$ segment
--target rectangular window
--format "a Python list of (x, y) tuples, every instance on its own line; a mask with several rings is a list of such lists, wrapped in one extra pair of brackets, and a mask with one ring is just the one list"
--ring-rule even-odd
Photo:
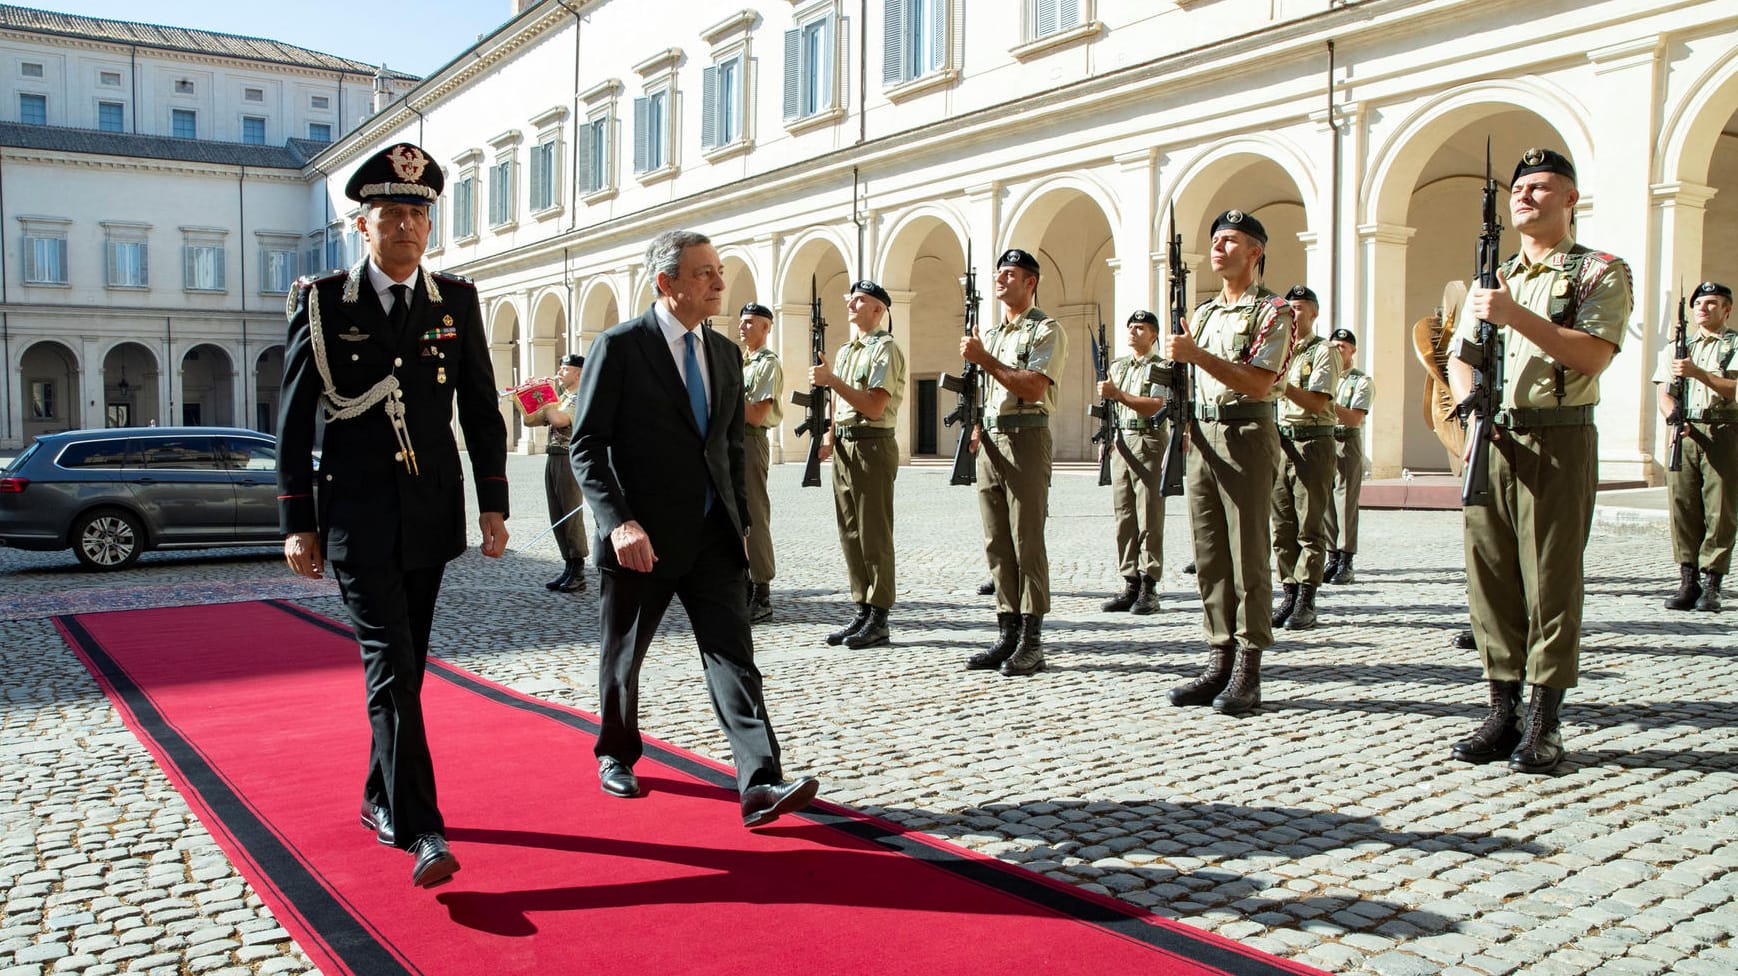
[(453, 185), (452, 204), (453, 208), (452, 221), (454, 239), (459, 240), (475, 236), (475, 173), (467, 173)]
[(1078, 27), (1083, 23), (1082, 10), (1083, 0), (1026, 0), (1029, 4), (1029, 23), (1031, 30), (1030, 40), (1035, 40)]
[(806, 118), (834, 108), (833, 29), (833, 16), (829, 14), (811, 20), (784, 34), (784, 116), (787, 120)]
[(195, 94), (195, 89), (193, 81), (184, 79), (174, 81), (174, 93), (189, 95)]
[(742, 88), (743, 60), (738, 55), (719, 62), (703, 71), (702, 84), (702, 113), (701, 132), (703, 149), (730, 145), (743, 137), (742, 112)]
[(266, 293), (281, 294), (288, 292), (295, 279), (294, 267), (297, 253), (290, 248), (272, 248), (260, 250), (260, 267), (261, 291)]
[(347, 266), (344, 253), (344, 235), (341, 229), (330, 229), (327, 234), (324, 241), (324, 267), (328, 269), (339, 269)]
[(428, 207), (429, 233), (426, 249), (433, 250), (440, 247), (442, 243), (441, 208), (438, 200), (430, 203)]
[(887, 85), (894, 85), (922, 77), (946, 67), (947, 10), (945, 0), (885, 0), (885, 30), (883, 52), (883, 82)]
[(26, 283), (47, 284), (67, 284), (67, 240), (63, 237), (27, 237), (22, 238), (23, 275)]
[(99, 84), (103, 86), (112, 87), (119, 87), (122, 83), (122, 76), (120, 72), (106, 71), (99, 72)]
[(221, 291), (225, 289), (224, 246), (211, 244), (190, 244), (184, 246), (184, 289), (198, 291)]
[(328, 96), (322, 95), (312, 95), (310, 101), (310, 108), (317, 110), (325, 110), (330, 108), (330, 100)]
[(670, 164), (668, 153), (668, 119), (669, 89), (661, 89), (635, 99), (635, 173), (653, 172), (662, 169)]
[(514, 215), (513, 163), (511, 159), (502, 159), (489, 168), (489, 222), (491, 227), (503, 225), (511, 221)]
[(327, 123), (310, 123), (308, 129), (308, 139), (315, 141), (332, 142), (332, 126)]
[(250, 117), (242, 118), (242, 140), (243, 144), (264, 145), (266, 141), (266, 121), (263, 117)]
[(32, 381), (30, 385), (31, 407), (31, 419), (36, 420), (51, 420), (56, 418), (56, 406), (55, 387), (52, 381)]
[(148, 249), (146, 241), (134, 240), (108, 240), (106, 244), (106, 284), (111, 287), (132, 288), (148, 288)]
[(264, 89), (248, 87), (250, 88), (244, 88), (243, 96), (245, 101), (263, 103), (264, 99)]
[(43, 78), (45, 75), (44, 66), (42, 63), (24, 62), (21, 65), (21, 73), (23, 77), (32, 78)]
[(609, 147), (608, 143), (609, 117), (605, 115), (588, 121), (579, 127), (576, 137), (576, 157), (580, 192), (588, 194), (597, 192), (610, 187)]
[(109, 132), (123, 132), (125, 125), (125, 107), (123, 103), (117, 102), (98, 102), (98, 130)]
[(179, 138), (193, 139), (197, 138), (197, 114), (195, 110), (181, 109), (172, 109), (171, 114), (171, 136)]
[(27, 94), (19, 95), (20, 114), (19, 121), (26, 124), (47, 125), (47, 96), (40, 94)]
[(559, 139), (554, 135), (530, 148), (530, 209), (535, 212), (551, 209), (559, 203), (558, 183), (559, 177)]

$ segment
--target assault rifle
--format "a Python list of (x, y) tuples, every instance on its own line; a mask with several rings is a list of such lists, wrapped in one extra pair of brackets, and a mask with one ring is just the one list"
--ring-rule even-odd
[[(1674, 405), (1665, 422), (1673, 428), (1670, 443), (1668, 470), (1674, 472), (1680, 471), (1682, 464), (1683, 444), (1687, 428), (1687, 382), (1685, 377), (1677, 376), (1671, 383), (1669, 389)], [(1677, 321), (1673, 336), (1673, 355), (1675, 361), (1688, 358), (1686, 306), (1684, 298), (1681, 294), (1677, 312)]]
[[(1503, 352), (1500, 328), (1481, 318), (1472, 337), (1455, 340), (1450, 355), (1472, 368), (1473, 386), (1467, 397), (1455, 407), (1455, 412), (1468, 427), (1467, 441), (1469, 453), (1463, 474), (1462, 506), (1488, 505), (1490, 501), (1489, 475), (1491, 446), (1495, 419), (1503, 398)], [(1487, 289), (1497, 288), (1501, 229), (1496, 210), (1497, 185), (1491, 173), (1489, 140), (1487, 138), (1486, 171), (1476, 266), (1478, 286)]]
[[(1111, 455), (1114, 448), (1115, 433), (1113, 400), (1103, 398), (1089, 409), (1089, 415), (1098, 420), (1098, 427), (1091, 439), (1092, 443), (1099, 445), (1099, 463), (1098, 486), (1107, 486), (1111, 484)], [(1100, 383), (1108, 378), (1109, 358), (1105, 323), (1100, 319), (1096, 339), (1092, 346), (1095, 375)]]
[[(974, 485), (976, 480), (976, 465), (970, 446), (972, 435), (982, 422), (983, 408), (981, 400), (980, 367), (967, 361), (958, 377), (943, 373), (940, 380), (941, 387), (958, 395), (958, 402), (954, 410), (942, 419), (945, 426), (960, 425), (960, 434), (954, 453), (949, 485)], [(966, 260), (967, 268), (962, 280), (964, 291), (964, 333), (969, 337), (977, 335), (979, 319), (978, 311), (981, 297), (977, 289), (975, 272), (971, 259), (971, 245), (968, 241)]]
[[(1188, 424), (1194, 413), (1193, 392), (1188, 368), (1184, 364), (1173, 362), (1169, 368), (1169, 394), (1167, 406), (1172, 422), (1165, 456), (1161, 464), (1160, 491), (1162, 497), (1180, 496), (1184, 493), (1185, 449)], [(1186, 334), (1189, 309), (1188, 270), (1182, 259), (1182, 237), (1177, 231), (1173, 204), (1171, 211), (1172, 235), (1168, 241), (1167, 264), (1169, 269), (1168, 318), (1171, 334)]]
[[(832, 425), (829, 415), (831, 390), (824, 386), (816, 386), (807, 392), (796, 390), (791, 393), (791, 403), (806, 410), (806, 418), (794, 430), (800, 436), (806, 433), (811, 438), (801, 484), (805, 487), (821, 486), (819, 470), (822, 441)], [(825, 361), (825, 333), (826, 327), (814, 278), (811, 282), (810, 325), (812, 365), (823, 365)]]

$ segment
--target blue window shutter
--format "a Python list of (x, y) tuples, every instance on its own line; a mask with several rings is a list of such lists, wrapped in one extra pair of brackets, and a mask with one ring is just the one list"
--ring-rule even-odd
[(1059, 10), (1059, 30), (1068, 30), (1080, 26), (1082, 22), (1082, 0), (1058, 0)]
[(226, 269), (225, 250), (221, 247), (214, 247), (212, 251), (215, 268), (215, 278), (213, 287), (219, 290), (226, 290)]
[(883, 84), (891, 86), (907, 80), (904, 13), (906, 0), (885, 0), (884, 7)]
[(139, 278), (138, 284), (142, 286), (149, 286), (149, 275), (148, 262), (149, 248), (147, 243), (141, 243), (138, 248)]
[(643, 97), (639, 97), (634, 100), (634, 172), (644, 172), (649, 169), (650, 99)]
[(198, 281), (193, 248), (183, 244), (182, 249), (184, 269), (184, 288), (198, 288)]
[(719, 103), (718, 69), (715, 65), (704, 68), (702, 75), (701, 116), (701, 143), (704, 148), (712, 148), (719, 144), (717, 133), (719, 118)]
[(842, 41), (837, 35), (838, 26), (835, 18), (830, 16), (824, 22), (822, 37), (822, 60), (815, 73), (818, 84), (821, 90), (817, 99), (818, 112), (829, 110), (835, 107), (838, 87), (837, 80), (838, 62), (835, 44), (836, 40)]
[(947, 50), (948, 0), (918, 0), (930, 6), (930, 14), (927, 26), (930, 35), (929, 63), (925, 66), (929, 70), (939, 70), (948, 64)]
[(794, 119), (800, 116), (801, 39), (801, 31), (793, 29), (784, 32), (783, 115), (785, 119)]
[(1033, 27), (1033, 39), (1040, 38), (1055, 33), (1059, 30), (1061, 0), (1035, 0), (1035, 13)]
[(109, 240), (105, 245), (105, 282), (110, 285), (118, 284), (119, 248), (119, 243)]
[(599, 123), (587, 123), (577, 129), (575, 165), (578, 171), (579, 186), (582, 193), (591, 193), (600, 189), (594, 173), (594, 148), (595, 128)]

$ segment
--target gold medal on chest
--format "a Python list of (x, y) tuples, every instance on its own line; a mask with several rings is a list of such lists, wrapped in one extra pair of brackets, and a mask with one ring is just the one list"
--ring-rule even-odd
[(1569, 280), (1564, 277), (1559, 277), (1553, 287), (1553, 297), (1562, 297), (1567, 295), (1569, 291)]
[(454, 326), (453, 318), (449, 315), (444, 315), (442, 321), (443, 325), (449, 328)]
[(444, 367), (437, 367), (437, 382), (444, 385), (448, 379)]

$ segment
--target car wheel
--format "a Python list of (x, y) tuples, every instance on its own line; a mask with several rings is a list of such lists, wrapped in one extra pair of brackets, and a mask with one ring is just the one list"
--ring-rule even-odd
[(144, 549), (146, 542), (142, 526), (137, 517), (118, 509), (100, 509), (85, 514), (75, 523), (72, 537), (74, 554), (86, 569), (104, 571), (122, 569), (134, 563)]

